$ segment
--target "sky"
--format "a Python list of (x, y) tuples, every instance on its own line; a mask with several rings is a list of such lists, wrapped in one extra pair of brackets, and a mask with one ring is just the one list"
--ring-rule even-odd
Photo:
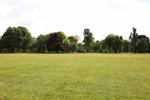
[(52, 32), (63, 31), (67, 36), (74, 35), (78, 35), (81, 41), (83, 38), (83, 32), (85, 28), (89, 28), (93, 34), (96, 40), (101, 40), (105, 38), (108, 34), (114, 34), (123, 36), (124, 39), (128, 39), (129, 36), (132, 30), (132, 27), (136, 27), (139, 34), (144, 34), (150, 37), (150, 0), (0, 0), (0, 33), (1, 37), (2, 35), (6, 30), (9, 26), (12, 27), (23, 26), (25, 27), (31, 32), (32, 36), (36, 37), (41, 34), (47, 34)]

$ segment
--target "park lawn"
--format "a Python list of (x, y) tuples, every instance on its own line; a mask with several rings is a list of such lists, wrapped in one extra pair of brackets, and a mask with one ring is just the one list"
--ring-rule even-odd
[(0, 54), (0, 100), (150, 100), (150, 54), (98, 54), (93, 54)]

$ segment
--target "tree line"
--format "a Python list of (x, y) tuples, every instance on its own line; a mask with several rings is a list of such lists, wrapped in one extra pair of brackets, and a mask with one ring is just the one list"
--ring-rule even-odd
[(93, 33), (89, 30), (91, 29), (84, 29), (83, 36), (84, 34), (84, 40), (81, 42), (79, 42), (79, 37), (77, 36), (65, 36), (67, 35), (63, 32), (55, 32), (44, 35), (40, 35), (36, 38), (32, 37), (30, 32), (29, 31), (26, 27), (18, 26), (20, 27), (8, 27), (4, 33), (0, 38), (0, 52), (3, 53), (72, 53), (76, 52), (91, 53), (126, 53), (130, 52), (135, 53), (146, 53), (150, 52), (150, 44), (149, 37), (148, 37), (145, 35), (138, 35), (137, 30), (137, 29), (133, 27), (132, 30), (131, 34), (129, 34), (129, 40), (124, 40), (123, 37), (118, 35), (112, 34), (107, 35), (105, 39), (101, 40), (95, 40), (93, 36)]

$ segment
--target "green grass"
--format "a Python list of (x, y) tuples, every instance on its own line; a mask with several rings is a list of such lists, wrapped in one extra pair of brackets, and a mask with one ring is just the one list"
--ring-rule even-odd
[(0, 100), (150, 100), (150, 54), (0, 54)]

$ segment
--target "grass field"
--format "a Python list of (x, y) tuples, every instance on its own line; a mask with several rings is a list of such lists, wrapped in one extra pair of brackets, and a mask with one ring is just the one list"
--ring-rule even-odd
[(0, 100), (150, 100), (150, 54), (0, 54)]

